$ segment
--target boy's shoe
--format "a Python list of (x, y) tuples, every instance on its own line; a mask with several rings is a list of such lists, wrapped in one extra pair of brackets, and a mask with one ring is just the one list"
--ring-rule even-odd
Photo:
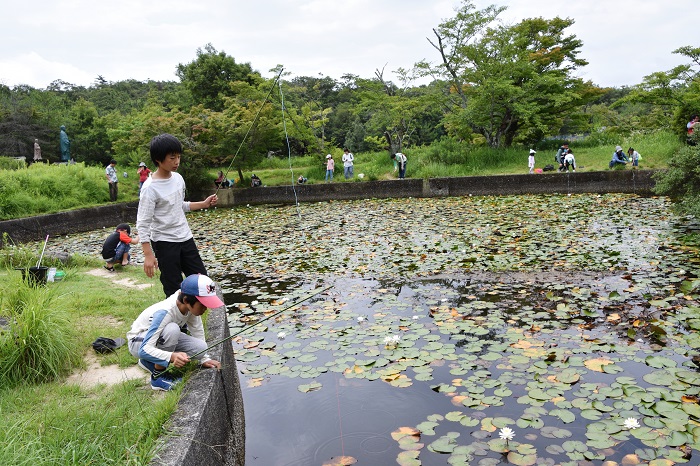
[(183, 379), (179, 378), (171, 378), (165, 375), (157, 378), (151, 377), (151, 386), (152, 390), (159, 391), (169, 391), (176, 387), (176, 385)]
[(108, 264), (104, 266), (105, 269), (110, 272), (114, 272), (114, 267), (112, 265)]

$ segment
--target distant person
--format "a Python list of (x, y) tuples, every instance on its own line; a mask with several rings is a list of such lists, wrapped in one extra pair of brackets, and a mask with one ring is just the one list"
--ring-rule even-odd
[(139, 166), (137, 170), (137, 174), (139, 175), (139, 196), (143, 185), (148, 178), (150, 176), (151, 172), (148, 168), (144, 162), (140, 162)]
[(252, 173), (251, 180), (251, 187), (260, 187), (262, 184), (261, 180), (257, 175), (253, 174)]
[(109, 184), (109, 191), (110, 201), (114, 202), (117, 200), (118, 190), (118, 176), (115, 168), (116, 164), (116, 160), (112, 159), (108, 165), (105, 170), (105, 175), (107, 180)]
[(326, 157), (326, 172), (324, 180), (327, 181), (332, 181), (333, 180), (334, 170), (334, 161), (331, 154), (327, 154)]
[(697, 134), (694, 136), (696, 128), (700, 130), (700, 116), (694, 113), (687, 124), (687, 143), (690, 145), (696, 145)]
[(575, 158), (574, 155), (571, 150), (567, 150), (567, 151), (564, 157), (564, 171), (568, 173), (569, 169), (570, 167), (574, 173), (576, 170)]
[(342, 160), (344, 168), (344, 176), (346, 180), (352, 178), (354, 174), (354, 155), (347, 148), (343, 148), (344, 153), (342, 157)]
[(529, 173), (532, 174), (534, 173), (535, 161), (535, 157), (536, 151), (532, 149), (530, 149), (528, 159), (528, 163)]
[(617, 145), (615, 151), (612, 156), (612, 159), (609, 164), (609, 168), (614, 168), (619, 165), (625, 165), (629, 162), (621, 146)]
[(114, 232), (107, 237), (103, 244), (102, 255), (106, 262), (104, 268), (110, 272), (114, 272), (114, 264), (119, 262), (123, 266), (129, 265), (130, 257), (129, 252), (132, 244), (139, 243), (139, 237), (130, 238), (131, 230), (129, 223), (122, 223), (117, 226)]
[(186, 218), (186, 212), (213, 207), (219, 202), (216, 194), (212, 194), (202, 201), (184, 201), (186, 186), (182, 177), (178, 172), (182, 151), (182, 145), (176, 137), (167, 133), (155, 136), (150, 142), (150, 155), (156, 169), (143, 185), (137, 212), (137, 225), (144, 256), (144, 271), (149, 278), (153, 277), (157, 268), (160, 269), (160, 280), (167, 298), (180, 288), (184, 276), (200, 273), (206, 276), (206, 269), (201, 258)]
[(632, 166), (634, 167), (638, 167), (639, 165), (639, 160), (641, 159), (641, 155), (633, 148), (631, 146), (628, 150), (628, 159), (632, 162)]
[(564, 167), (564, 158), (569, 149), (569, 147), (567, 143), (561, 145), (555, 156), (555, 160), (558, 166), (558, 171), (563, 171)]
[(392, 154), (391, 157), (397, 163), (398, 171), (398, 179), (404, 179), (406, 170), (407, 161), (407, 157), (402, 153), (398, 152), (399, 153)]
[(229, 182), (225, 177), (223, 172), (219, 171), (216, 179), (214, 182), (217, 188), (226, 188), (230, 187), (230, 183)]
[(138, 365), (151, 373), (151, 388), (155, 390), (170, 391), (182, 380), (164, 372), (170, 364), (178, 368), (184, 367), (190, 361), (190, 357), (200, 353), (199, 360), (202, 367), (219, 369), (221, 365), (219, 361), (213, 359), (205, 352), (208, 347), (206, 342), (202, 316), (207, 310), (224, 306), (223, 302), (217, 295), (217, 286), (207, 275), (193, 274), (184, 279), (178, 289), (164, 300), (146, 308), (133, 323), (126, 335), (130, 354), (139, 360)]
[(65, 126), (63, 124), (60, 128), (60, 145), (61, 159), (60, 159), (62, 163), (66, 163), (71, 160), (70, 151), (70, 141), (67, 134), (65, 130)]
[(302, 175), (301, 174), (297, 180), (298, 184), (303, 184), (307, 182), (308, 180), (307, 178)]
[(41, 148), (39, 144), (39, 140), (35, 138), (34, 145), (34, 152), (33, 161), (36, 162), (42, 161)]

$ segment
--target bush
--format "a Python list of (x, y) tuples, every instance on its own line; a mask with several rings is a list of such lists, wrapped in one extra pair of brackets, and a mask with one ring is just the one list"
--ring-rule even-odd
[(32, 287), (22, 279), (20, 274), (8, 272), (9, 279), (14, 281), (4, 294), (0, 313), (7, 319), (9, 328), (0, 332), (0, 387), (10, 387), (25, 383), (40, 383), (54, 380), (63, 375), (79, 360), (78, 352), (73, 343), (72, 329), (66, 311), (56, 307), (56, 290), (45, 286)]
[(658, 173), (655, 177), (656, 183), (655, 190), (657, 194), (670, 196), (675, 202), (674, 207), (680, 213), (700, 217), (700, 174), (698, 170), (700, 163), (700, 146), (684, 146), (669, 162), (668, 170)]

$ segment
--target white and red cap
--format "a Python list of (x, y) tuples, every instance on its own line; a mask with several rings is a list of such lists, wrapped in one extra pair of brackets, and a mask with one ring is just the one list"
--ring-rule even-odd
[(216, 285), (210, 278), (205, 275), (199, 274), (194, 274), (185, 278), (181, 285), (181, 292), (186, 295), (195, 296), (205, 307), (212, 309), (224, 306), (224, 302), (219, 298), (216, 292)]

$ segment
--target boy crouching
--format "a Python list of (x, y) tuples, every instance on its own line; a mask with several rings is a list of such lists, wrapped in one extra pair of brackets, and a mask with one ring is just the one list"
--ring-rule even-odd
[[(206, 350), (207, 346), (201, 317), (208, 308), (216, 308), (225, 305), (216, 294), (216, 285), (209, 277), (199, 274), (189, 275), (183, 282), (179, 290), (164, 300), (145, 309), (133, 323), (131, 329), (127, 334), (127, 339), (130, 353), (139, 360), (139, 365), (151, 373), (151, 389), (169, 391), (181, 380), (169, 374), (161, 374), (171, 363), (178, 368), (185, 366), (190, 360), (190, 356)], [(200, 357), (202, 368), (220, 368), (220, 362), (210, 358), (206, 353)], [(186, 326), (190, 334), (181, 331)]]

